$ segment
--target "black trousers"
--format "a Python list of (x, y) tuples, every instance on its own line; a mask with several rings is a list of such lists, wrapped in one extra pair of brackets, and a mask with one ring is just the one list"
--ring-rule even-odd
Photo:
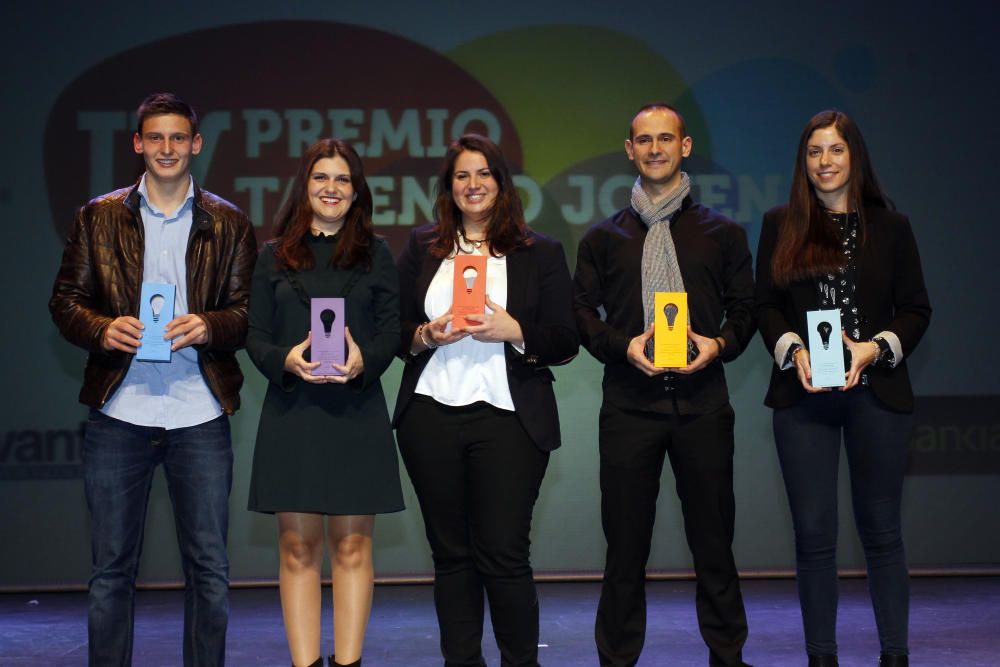
[(537, 595), (530, 563), (530, 532), (532, 512), (550, 455), (537, 448), (514, 413), (482, 403), (451, 408), (419, 395), (410, 403), (396, 433), (401, 453), (418, 498), (435, 567), (434, 595), (445, 667), (484, 665), (481, 648), (484, 613), (484, 591), (488, 600), (493, 627), (503, 667), (537, 667), (539, 624)]
[(600, 478), (602, 497), (602, 522), (607, 542), (606, 566), (596, 622), (595, 636), (601, 665), (635, 666), (643, 647), (646, 629), (645, 568), (650, 550), (664, 456), (669, 456), (681, 505), (687, 541), (692, 554), (697, 581), (696, 608), (701, 634), (709, 649), (709, 665), (743, 666), (742, 649), (747, 637), (747, 622), (732, 550), (735, 514), (733, 486), (734, 412), (729, 405), (710, 413), (691, 417), (624, 410), (605, 401), (600, 413)]

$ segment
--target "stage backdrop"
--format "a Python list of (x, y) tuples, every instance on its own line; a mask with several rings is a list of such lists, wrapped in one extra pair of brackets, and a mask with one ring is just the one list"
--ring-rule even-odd
[[(883, 185), (914, 224), (934, 309), (932, 328), (908, 364), (919, 400), (904, 518), (909, 560), (915, 568), (997, 566), (999, 562), (997, 476), (1000, 471), (1000, 388), (994, 359), (1000, 324), (995, 293), (998, 230), (993, 209), (998, 133), (986, 114), (996, 108), (996, 10), (957, 6), (943, 13), (918, 3), (872, 3), (854, 0), (787, 11), (782, 3), (589, 3), (397, 3), (275, 3), (252, 0), (235, 3), (100, 3), (68, 11), (46, 2), (2, 10), (4, 158), (0, 167), (0, 212), (4, 225), (2, 364), (5, 389), (0, 411), (0, 588), (85, 584), (89, 571), (88, 521), (80, 476), (81, 424), (87, 412), (76, 401), (85, 355), (59, 338), (46, 306), (74, 209), (91, 197), (134, 182), (142, 167), (131, 149), (135, 105), (146, 93), (170, 89), (192, 103), (201, 115), (204, 149), (193, 165), (198, 182), (247, 210), (264, 241), (305, 145), (331, 135), (352, 141), (362, 155), (375, 199), (375, 223), (397, 254), (411, 228), (429, 219), (436, 170), (450, 138), (477, 131), (498, 141), (512, 165), (530, 225), (563, 241), (572, 267), (577, 243), (587, 227), (626, 204), (634, 173), (622, 150), (630, 118), (641, 103), (662, 99), (680, 107), (695, 145), (688, 168), (697, 198), (743, 224), (755, 248), (762, 212), (786, 199), (797, 136), (811, 114), (831, 106), (850, 112), (864, 130)], [(564, 444), (552, 458), (535, 515), (532, 553), (538, 574), (599, 572), (605, 544), (600, 528), (596, 436), (602, 369), (584, 350), (573, 363), (555, 370)], [(736, 416), (736, 560), (743, 570), (788, 571), (793, 565), (792, 533), (763, 396), (772, 361), (758, 338), (727, 371)], [(234, 581), (265, 580), (276, 577), (275, 520), (245, 511), (250, 462), (265, 382), (241, 352), (246, 379), (242, 409), (232, 421), (236, 459), (230, 540)], [(383, 577), (428, 574), (431, 566), (417, 503), (404, 474), (406, 511), (376, 521), (377, 573)], [(149, 504), (141, 581), (166, 582), (180, 579), (169, 500), (159, 474)], [(665, 469), (650, 567), (679, 572), (691, 567), (670, 471)], [(844, 468), (841, 472), (841, 564), (862, 567)], [(397, 360), (382, 380), (391, 403), (396, 394), (401, 368)]]

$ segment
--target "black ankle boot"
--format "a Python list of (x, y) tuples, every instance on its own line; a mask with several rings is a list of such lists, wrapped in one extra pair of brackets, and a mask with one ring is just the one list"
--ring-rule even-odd
[[(315, 661), (315, 662), (310, 664), (308, 667), (323, 667), (323, 661), (322, 656)], [(295, 667), (294, 662), (292, 666), (293, 667)]]
[(349, 664), (345, 665), (336, 661), (335, 656), (331, 655), (328, 659), (328, 663), (329, 667), (361, 667), (362, 662), (360, 658), (356, 661)]
[(881, 667), (908, 667), (908, 655), (892, 655), (884, 653), (880, 655), (878, 666)]
[(825, 655), (821, 656), (813, 655), (808, 655), (808, 667), (839, 667), (837, 655)]

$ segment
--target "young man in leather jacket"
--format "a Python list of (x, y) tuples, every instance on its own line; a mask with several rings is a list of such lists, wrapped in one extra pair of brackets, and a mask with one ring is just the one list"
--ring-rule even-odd
[[(245, 342), (250, 281), (257, 250), (251, 221), (236, 206), (196, 186), (190, 172), (191, 159), (200, 152), (202, 143), (193, 109), (173, 94), (149, 95), (140, 105), (132, 149), (144, 159), (146, 171), (135, 185), (97, 197), (80, 209), (67, 241), (49, 305), (53, 319), (66, 340), (89, 351), (80, 401), (90, 407), (82, 455), (85, 495), (91, 519), (92, 573), (89, 583), (89, 660), (91, 665), (129, 665), (132, 657), (134, 596), (148, 495), (155, 467), (162, 463), (173, 509), (186, 586), (183, 653), (185, 665), (223, 665), (228, 615), (228, 506), (233, 459), (228, 418), (238, 407), (242, 376), (234, 354)], [(169, 363), (136, 360), (145, 327), (138, 317), (143, 282), (175, 284), (174, 316), (163, 333), (171, 348)]]

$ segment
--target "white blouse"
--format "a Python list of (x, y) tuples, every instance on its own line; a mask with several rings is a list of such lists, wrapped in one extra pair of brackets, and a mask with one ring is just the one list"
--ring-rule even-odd
[[(483, 401), (501, 409), (515, 411), (507, 376), (504, 342), (479, 342), (468, 336), (454, 343), (437, 348), (419, 378), (415, 392), (432, 398), (442, 404), (453, 406), (461, 406)], [(452, 305), (454, 272), (454, 256), (442, 261), (427, 290), (424, 307), (431, 321), (444, 314)], [(486, 293), (492, 301), (503, 308), (507, 307), (507, 276), (506, 257), (494, 257), (487, 254)], [(485, 254), (477, 249), (474, 254)]]

